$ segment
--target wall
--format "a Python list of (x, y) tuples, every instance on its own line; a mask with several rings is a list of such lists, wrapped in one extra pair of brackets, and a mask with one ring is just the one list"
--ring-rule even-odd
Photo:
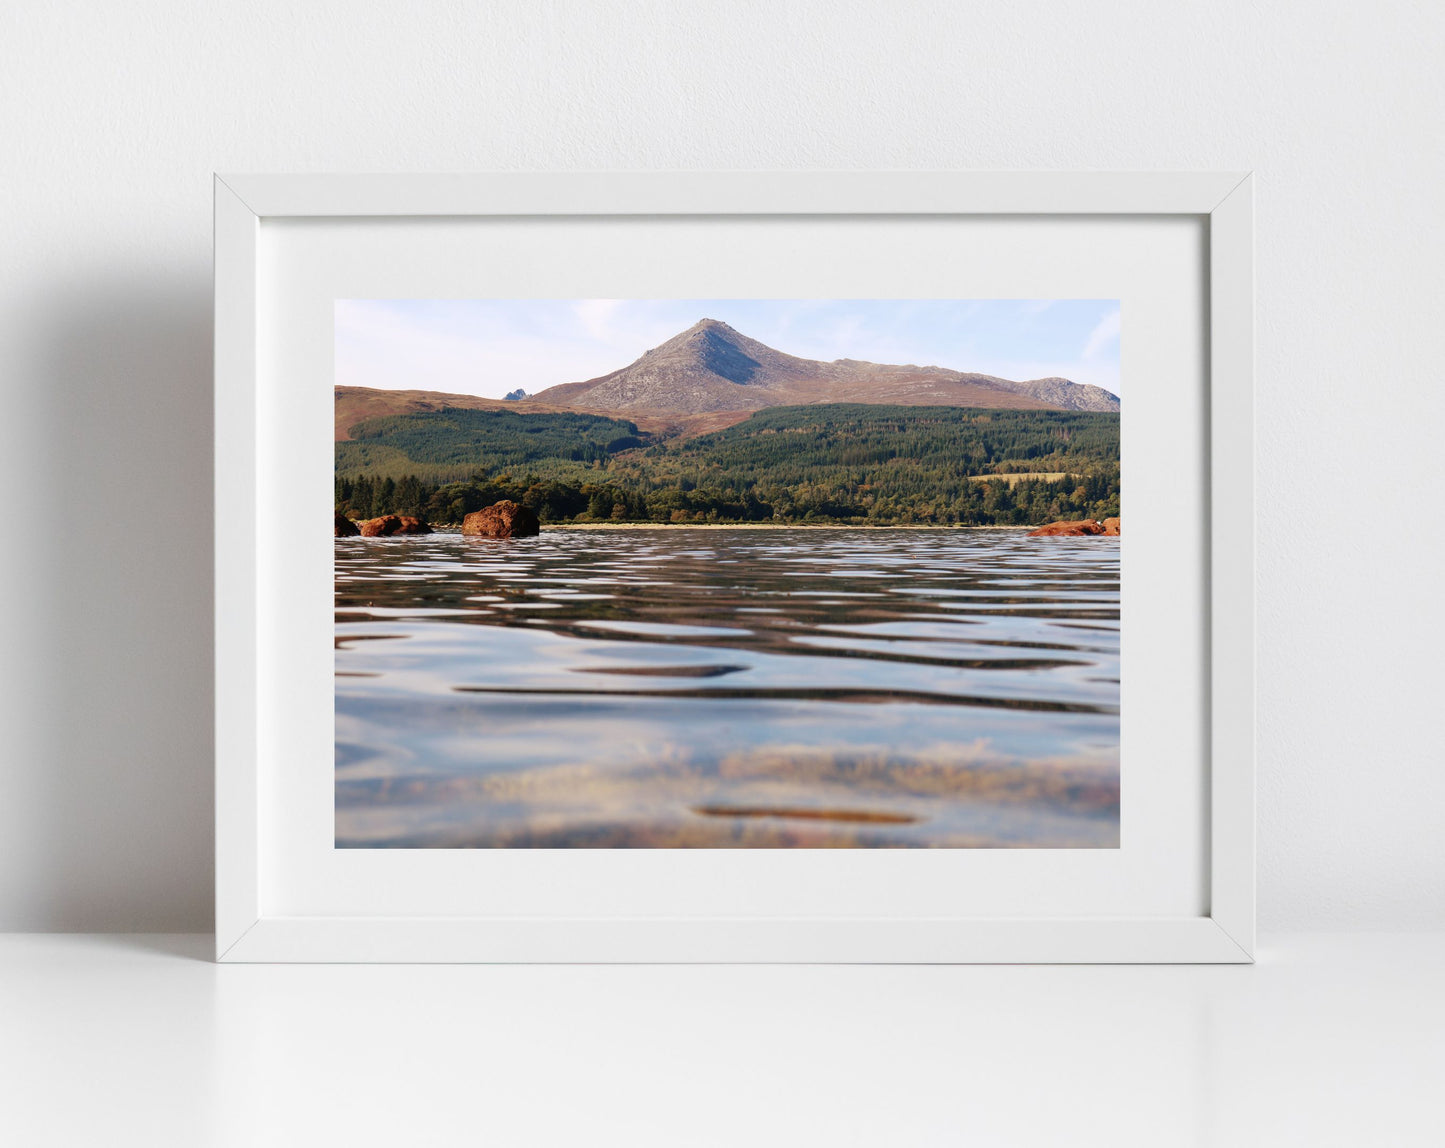
[(1, 378), (7, 427), (0, 476), (8, 507), (0, 595), (8, 613), (0, 672), (0, 929), (205, 930), (210, 924), (210, 171), (700, 168), (1252, 169), (1257, 172), (1260, 912), (1263, 928), (1445, 926), (1445, 757), (1432, 718), (1442, 702), (1439, 432), (1445, 421), (1441, 295), (1445, 10), (1435, 3), (1092, 3), (622, 2), (144, 4), (94, 1), (8, 6), (0, 34)]

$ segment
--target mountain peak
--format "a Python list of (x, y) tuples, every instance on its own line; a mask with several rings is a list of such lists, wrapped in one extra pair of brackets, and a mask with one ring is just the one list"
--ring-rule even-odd
[(1006, 408), (1118, 410), (1118, 399), (1107, 392), (1057, 379), (1021, 383), (941, 368), (902, 364), (887, 365), (847, 359), (825, 362), (791, 356), (743, 335), (721, 320), (704, 317), (625, 367), (598, 378), (551, 388), (534, 398), (590, 411), (687, 414), (757, 410), (767, 406), (847, 402)]
[(683, 332), (645, 354), (633, 367), (646, 363), (655, 369), (668, 369), (688, 375), (700, 375), (699, 381), (710, 375), (734, 384), (747, 385), (762, 368), (760, 361), (752, 352), (768, 352), (767, 348), (741, 335), (723, 321), (705, 318)]

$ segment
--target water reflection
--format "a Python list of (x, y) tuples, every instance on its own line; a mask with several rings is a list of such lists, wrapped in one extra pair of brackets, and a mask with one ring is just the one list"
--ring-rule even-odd
[(539, 538), (501, 542), (441, 535), (336, 542), (337, 846), (502, 847), (1116, 846), (1118, 842), (1118, 539), (1031, 539), (1014, 530), (634, 529), (548, 531)]

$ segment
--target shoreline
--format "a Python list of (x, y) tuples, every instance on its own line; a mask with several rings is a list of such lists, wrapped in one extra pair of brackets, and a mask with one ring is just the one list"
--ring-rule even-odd
[[(579, 523), (540, 523), (539, 532), (577, 531), (702, 530), (717, 531), (740, 530), (759, 530), (782, 531), (788, 530), (901, 531), (988, 531), (1033, 532), (1040, 529), (1039, 525), (987, 524), (883, 524), (833, 523), (781, 523), (766, 521), (745, 523), (601, 522)], [(458, 524), (430, 526), (430, 534), (460, 534), (463, 528)], [(417, 536), (397, 534), (388, 537)]]
[(850, 530), (867, 531), (890, 530), (1032, 530), (1038, 527), (1025, 525), (906, 524), (806, 523), (785, 523), (767, 522), (745, 523), (688, 523), (619, 522), (615, 523), (577, 523), (541, 524), (542, 532), (564, 530), (670, 530), (679, 529), (734, 530), (756, 529), (771, 530)]
[[(1030, 525), (944, 525), (922, 524), (873, 525), (840, 523), (818, 524), (762, 522), (754, 523), (664, 523), (618, 522), (614, 523), (544, 523), (539, 527), (542, 533), (566, 531), (701, 530), (723, 531), (732, 530), (834, 530), (867, 531), (904, 530), (914, 531), (1030, 531), (1038, 528)], [(433, 533), (460, 533), (460, 526), (432, 526)]]

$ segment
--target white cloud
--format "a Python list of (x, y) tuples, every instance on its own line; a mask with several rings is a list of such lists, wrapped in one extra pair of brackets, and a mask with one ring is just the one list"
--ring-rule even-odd
[(1086, 360), (1095, 359), (1111, 347), (1118, 343), (1121, 331), (1121, 310), (1116, 308), (1101, 319), (1091, 332), (1082, 351), (1082, 357)]
[(587, 333), (597, 339), (609, 339), (614, 333), (612, 320), (625, 301), (612, 299), (589, 299), (576, 301), (574, 310)]
[(335, 309), (336, 339), (335, 384), (390, 389), (418, 389), (499, 397), (520, 386), (532, 394), (552, 385), (595, 377), (634, 360), (642, 351), (676, 332), (656, 324), (611, 322), (620, 302), (587, 299), (569, 307), (577, 319), (576, 327), (554, 323), (544, 326), (528, 323), (526, 313), (511, 314), (468, 303), (354, 300), (339, 300)]

